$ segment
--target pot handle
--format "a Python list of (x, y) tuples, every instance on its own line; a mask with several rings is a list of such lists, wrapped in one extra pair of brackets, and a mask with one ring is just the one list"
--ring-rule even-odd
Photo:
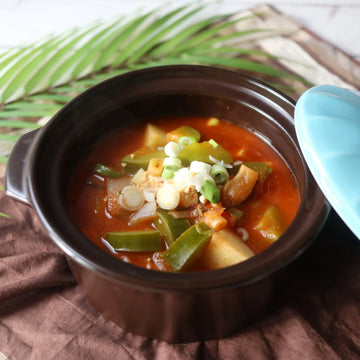
[(25, 134), (21, 136), (19, 140), (16, 143), (9, 157), (6, 165), (5, 178), (5, 193), (10, 197), (26, 204), (31, 205), (26, 184), (26, 176), (25, 172), (27, 156), (31, 145), (33, 141), (39, 130), (40, 129), (36, 129)]

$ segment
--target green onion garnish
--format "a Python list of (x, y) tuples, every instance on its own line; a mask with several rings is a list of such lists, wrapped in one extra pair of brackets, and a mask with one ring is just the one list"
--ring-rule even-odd
[(214, 139), (210, 139), (209, 142), (214, 148), (218, 147), (219, 145)]
[(180, 147), (181, 150), (185, 148), (187, 146), (191, 144), (196, 142), (196, 141), (195, 137), (191, 136), (183, 136), (179, 139), (178, 143)]
[(205, 180), (200, 190), (200, 193), (208, 200), (212, 203), (216, 203), (220, 202), (221, 194), (220, 190), (213, 182), (209, 180)]
[(179, 170), (179, 167), (172, 165), (165, 165), (162, 172), (162, 175), (161, 175), (163, 179), (168, 180), (172, 179), (174, 176), (175, 172)]
[(213, 164), (210, 170), (210, 176), (215, 180), (216, 184), (221, 184), (225, 183), (228, 180), (229, 176), (229, 175), (226, 169), (223, 165), (217, 164)]

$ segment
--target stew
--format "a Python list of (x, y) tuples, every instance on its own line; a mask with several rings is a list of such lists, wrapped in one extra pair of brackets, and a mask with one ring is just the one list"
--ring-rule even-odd
[(265, 249), (280, 237), (296, 215), (300, 202), (300, 197), (297, 185), (289, 168), (279, 154), (267, 143), (257, 135), (235, 124), (215, 118), (192, 117), (188, 118), (165, 118), (119, 130), (99, 141), (75, 169), (68, 191), (68, 206), (75, 223), (87, 237), (99, 247), (121, 260), (150, 269), (168, 271), (196, 271), (217, 269), (244, 261)]

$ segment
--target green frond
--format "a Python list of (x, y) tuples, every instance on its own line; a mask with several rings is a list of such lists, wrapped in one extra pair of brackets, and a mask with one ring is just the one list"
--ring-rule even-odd
[(236, 56), (240, 55), (259, 56), (276, 59), (280, 59), (281, 58), (262, 51), (254, 49), (239, 48), (232, 46), (221, 46), (217, 47), (211, 46), (201, 46), (191, 50), (191, 54), (204, 54), (211, 55), (218, 54), (228, 56), (232, 56), (236, 55)]
[(59, 86), (52, 89), (52, 92), (58, 94), (75, 93), (79, 93), (85, 90), (86, 88), (85, 86), (81, 86), (81, 83), (80, 85), (78, 81), (77, 83), (73, 84), (73, 86), (69, 85)]
[[(152, 25), (161, 30), (153, 34), (152, 30), (150, 34), (143, 34), (144, 38), (144, 43), (131, 56), (128, 61), (130, 63), (134, 63), (137, 61), (156, 45), (165, 39), (168, 34), (200, 11), (204, 7), (198, 7), (187, 12), (179, 18), (174, 21), (167, 24), (166, 23), (176, 15), (177, 15), (187, 7), (183, 7), (174, 11), (167, 16), (166, 16), (158, 22), (156, 22)], [(165, 26), (161, 28), (164, 24)]]
[(149, 52), (149, 57), (155, 57), (164, 56), (174, 49), (180, 44), (181, 44), (187, 39), (200, 32), (204, 29), (209, 27), (210, 25), (218, 22), (225, 19), (227, 17), (223, 15), (217, 15), (200, 21), (193, 24), (192, 23), (172, 37), (165, 42), (161, 43), (155, 48)]
[[(0, 213), (0, 217), (8, 218), (12, 218), (12, 216), (8, 214), (1, 212)], [(0, 161), (1, 163), (3, 159), (0, 157)], [(4, 160), (6, 160), (5, 158)]]
[(28, 79), (24, 79), (24, 91), (26, 95), (46, 90), (50, 85), (49, 80), (49, 75), (52, 70), (55, 66), (58, 61), (62, 58), (71, 47), (70, 39), (76, 34), (76, 29), (63, 35), (59, 40), (58, 46), (52, 50), (54, 51), (49, 53), (47, 58), (43, 58), (39, 63), (39, 68), (34, 72), (31, 75)]
[(226, 44), (229, 40), (236, 39), (241, 39), (247, 35), (249, 35), (257, 33), (266, 33), (270, 32), (270, 30), (264, 29), (248, 29), (250, 30), (239, 31), (224, 35), (211, 38), (203, 41), (195, 47), (195, 46), (191, 48), (191, 50), (199, 48), (199, 49), (203, 48), (216, 47), (213, 45), (222, 44)]
[(90, 34), (95, 30), (96, 31), (99, 25), (94, 25), (94, 26), (82, 32), (69, 42), (64, 48), (66, 48), (66, 51), (61, 53), (62, 57), (58, 60), (58, 64), (52, 72), (49, 78), (49, 83), (51, 86), (55, 86), (66, 83), (66, 82), (71, 80), (70, 73), (73, 64), (78, 60), (79, 54), (82, 54), (81, 48), (76, 48), (80, 42), (84, 40), (84, 38)]
[(28, 82), (28, 81), (41, 67), (44, 61), (46, 61), (64, 40), (64, 39), (53, 38), (48, 42), (39, 48), (35, 49), (35, 53), (28, 62), (25, 62), (24, 66), (9, 82), (6, 87), (2, 95), (4, 102), (12, 101), (14, 97), (18, 98), (26, 94), (30, 93), (34, 90)]
[(147, 67), (161, 66), (168, 65), (176, 65), (201, 64), (206, 65), (219, 66), (229, 68), (234, 68), (248, 71), (256, 73), (265, 74), (278, 77), (278, 78), (289, 77), (291, 76), (289, 74), (281, 70), (268, 66), (264, 64), (249, 60), (238, 58), (227, 58), (219, 56), (210, 56), (190, 54), (184, 54), (179, 57), (169, 57), (152, 61), (148, 61), (144, 63), (132, 65), (132, 69), (139, 69)]
[(33, 95), (28, 97), (27, 100), (32, 101), (36, 100), (41, 101), (52, 101), (57, 103), (64, 104), (71, 100), (72, 100), (73, 96), (59, 94), (49, 93), (42, 93)]
[(38, 109), (42, 110), (44, 109), (48, 110), (57, 111), (61, 108), (61, 106), (57, 104), (49, 103), (33, 102), (27, 101), (18, 101), (16, 102), (7, 104), (4, 106), (4, 110), (25, 109)]
[(233, 26), (239, 22), (244, 20), (246, 18), (241, 18), (233, 20), (221, 22), (207, 28), (202, 31), (195, 34), (189, 38), (188, 38), (176, 47), (172, 49), (172, 50), (168, 52), (168, 56), (172, 56), (189, 50), (195, 48), (200, 45), (212, 39), (218, 39), (222, 31), (223, 31)]
[[(151, 40), (151, 36), (159, 32), (161, 28), (177, 14), (185, 8), (183, 7), (174, 10), (158, 18), (156, 18), (151, 22), (143, 29), (139, 32), (136, 32), (133, 36), (133, 40), (127, 44), (113, 61), (113, 66), (117, 66), (122, 65), (126, 61), (132, 56), (141, 50), (143, 46), (146, 46), (147, 42)], [(136, 55), (137, 57), (140, 55)]]
[(0, 133), (0, 141), (5, 141), (16, 142), (20, 137), (20, 135), (10, 134), (4, 134)]
[(31, 122), (27, 121), (23, 121), (7, 120), (0, 120), (0, 127), (18, 128), (23, 129), (36, 129), (42, 127), (36, 123)]
[(12, 49), (8, 51), (1, 54), (0, 63), (0, 73), (2, 73), (5, 68), (11, 63), (18, 58), (26, 51), (31, 47), (29, 46), (26, 47), (18, 49)]
[[(100, 82), (131, 70), (155, 66), (181, 64), (202, 64), (242, 70), (271, 77), (271, 81), (279, 80), (279, 86), (288, 86), (281, 79), (293, 79), (294, 75), (272, 65), (277, 58), (251, 47), (241, 46), (242, 41), (252, 39), (247, 35), (267, 36), (271, 35), (271, 30), (251, 28), (242, 30), (235, 30), (239, 23), (257, 16), (253, 15), (236, 18), (231, 14), (208, 16), (202, 15), (206, 6), (198, 3), (180, 6), (164, 12), (164, 5), (146, 12), (139, 11), (129, 15), (115, 17), (111, 20), (94, 22), (85, 27), (72, 29), (62, 34), (50, 37), (25, 47), (15, 48), (0, 54), (0, 140), (8, 143), (15, 142), (19, 137), (19, 130), (27, 131), (41, 126), (37, 122), (40, 118), (52, 116), (79, 93)], [(6, 162), (8, 154), (0, 154), (0, 162)], [(271, 62), (259, 62), (258, 58), (271, 60)]]
[(108, 66), (111, 65), (113, 60), (118, 53), (123, 50), (127, 43), (130, 42), (133, 35), (136, 29), (150, 17), (154, 12), (153, 10), (143, 15), (138, 17), (132, 18), (121, 27), (116, 33), (114, 37), (112, 38), (103, 46), (102, 51), (99, 55), (94, 64), (92, 70), (95, 73)]
[(40, 109), (34, 108), (36, 109), (31, 109), (25, 110), (27, 109), (13, 110), (4, 110), (0, 112), (0, 119), (5, 119), (23, 117), (35, 117), (52, 116), (54, 113), (54, 111), (50, 109), (51, 110), (44, 109)]
[(104, 47), (104, 44), (107, 44), (114, 36), (114, 32), (116, 35), (119, 31), (119, 27), (124, 19), (119, 18), (89, 39), (87, 43), (82, 46), (78, 51), (82, 56), (72, 71), (71, 78), (77, 79), (78, 78), (92, 72), (92, 65), (94, 61), (94, 58), (98, 57)]

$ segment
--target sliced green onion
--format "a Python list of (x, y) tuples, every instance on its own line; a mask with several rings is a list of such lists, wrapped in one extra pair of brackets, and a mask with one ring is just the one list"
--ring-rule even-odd
[(158, 204), (160, 208), (167, 210), (172, 210), (176, 208), (178, 206), (180, 198), (180, 195), (178, 191), (171, 190), (164, 187), (163, 187), (158, 191), (156, 199)]
[(164, 160), (163, 165), (166, 166), (175, 166), (179, 168), (181, 167), (181, 160), (175, 157), (166, 157)]
[(161, 175), (163, 179), (168, 180), (172, 179), (173, 178), (175, 174), (180, 168), (174, 165), (168, 165), (164, 166), (164, 167)]
[(179, 144), (181, 150), (185, 148), (187, 146), (195, 142), (196, 142), (196, 138), (192, 136), (182, 136), (179, 140), (178, 144)]
[(179, 144), (174, 142), (170, 142), (166, 144), (164, 148), (165, 154), (170, 157), (177, 157), (179, 154), (181, 150)]
[(191, 173), (197, 174), (198, 173), (210, 174), (211, 166), (211, 165), (201, 161), (193, 160), (195, 161), (192, 161), (189, 168)]
[(208, 200), (212, 203), (216, 203), (220, 202), (221, 194), (220, 190), (213, 182), (209, 180), (205, 180), (200, 190), (200, 193)]
[(99, 163), (97, 163), (94, 167), (94, 172), (103, 176), (112, 178), (116, 178), (120, 177), (124, 175), (124, 171), (122, 170), (115, 170), (109, 167)]
[(219, 145), (214, 139), (210, 139), (209, 142), (214, 148), (218, 147)]
[(226, 169), (223, 165), (217, 164), (214, 165), (213, 164), (210, 170), (210, 176), (214, 179), (216, 184), (223, 184), (229, 179), (229, 175)]
[(193, 128), (189, 126), (182, 126), (168, 133), (168, 140), (173, 141), (179, 142), (180, 137), (192, 137), (194, 138), (196, 142), (201, 140), (201, 136), (200, 132)]
[(133, 185), (128, 185), (123, 188), (120, 195), (119, 200), (120, 205), (126, 210), (132, 211), (139, 210), (143, 205), (145, 201), (144, 194), (143, 196), (143, 191)]

